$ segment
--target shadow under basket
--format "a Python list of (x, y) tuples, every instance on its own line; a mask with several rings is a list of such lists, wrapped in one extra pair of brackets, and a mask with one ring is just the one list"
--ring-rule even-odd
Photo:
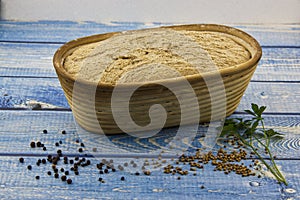
[[(158, 129), (162, 128), (160, 122), (158, 126), (153, 121), (165, 120), (162, 127), (168, 127), (196, 123), (208, 122), (221, 119), (233, 113), (237, 107), (247, 87), (259, 61), (262, 55), (262, 51), (258, 42), (252, 37), (244, 32), (234, 28), (221, 25), (207, 24), (194, 24), (190, 25), (168, 26), (163, 28), (178, 30), (197, 31), (205, 31), (220, 32), (235, 36), (240, 39), (239, 43), (243, 45), (250, 53), (250, 59), (244, 63), (210, 72), (182, 77), (142, 83), (130, 83), (118, 84), (118, 95), (114, 95), (113, 112), (112, 109), (112, 96), (116, 86), (104, 83), (93, 83), (86, 80), (76, 79), (66, 71), (63, 66), (65, 58), (77, 47), (87, 44), (101, 41), (111, 37), (118, 32), (95, 35), (77, 39), (69, 42), (65, 44), (56, 51), (53, 60), (54, 66), (60, 82), (77, 123), (82, 127), (88, 131), (96, 133), (114, 134), (131, 131), (136, 131)], [(165, 110), (162, 115), (158, 106), (154, 107), (155, 104), (161, 105)], [(125, 97), (134, 90), (129, 102)], [(193, 91), (187, 90), (186, 83), (189, 83)], [(135, 126), (128, 122), (130, 119), (134, 122)], [(193, 96), (196, 97), (196, 105)]]

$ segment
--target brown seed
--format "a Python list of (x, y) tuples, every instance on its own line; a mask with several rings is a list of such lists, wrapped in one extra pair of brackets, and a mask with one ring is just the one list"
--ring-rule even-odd
[(147, 170), (143, 172), (145, 173), (143, 174), (147, 175), (151, 175), (151, 172)]

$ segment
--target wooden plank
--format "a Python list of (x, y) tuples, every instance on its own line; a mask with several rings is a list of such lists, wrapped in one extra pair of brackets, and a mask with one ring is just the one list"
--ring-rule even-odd
[[(0, 76), (12, 76), (17, 77), (21, 76), (38, 77), (57, 77), (52, 62), (52, 57), (59, 46), (59, 44), (39, 44), (17, 43), (2, 43), (0, 45)], [(263, 48), (263, 56), (252, 80), (257, 81), (300, 81), (300, 48)]]
[[(1, 157), (0, 187), (1, 191), (0, 196), (1, 199), (49, 199), (50, 195), (52, 199), (63, 199), (67, 198), (78, 199), (107, 199), (138, 199), (140, 198), (147, 199), (216, 199), (222, 197), (222, 199), (299, 199), (300, 177), (299, 160), (279, 160), (278, 162), (286, 176), (289, 183), (287, 187), (279, 185), (272, 178), (242, 177), (231, 173), (226, 176), (223, 172), (213, 171), (213, 166), (209, 165), (205, 166), (204, 170), (197, 171), (197, 175), (190, 174), (186, 176), (182, 176), (181, 180), (177, 180), (177, 175), (164, 174), (160, 171), (153, 171), (149, 177), (142, 174), (138, 176), (125, 172), (111, 172), (107, 174), (100, 175), (95, 166), (98, 161), (91, 158), (92, 166), (79, 169), (80, 174), (77, 176), (71, 172), (69, 176), (74, 181), (70, 185), (60, 180), (47, 175), (47, 171), (51, 169), (51, 164), (42, 165), (38, 167), (34, 165), (37, 160), (45, 157), (25, 157), (25, 164), (18, 163), (18, 157)], [(31, 171), (25, 169), (28, 163), (33, 164), (33, 168)], [(101, 176), (106, 183), (100, 183), (97, 179)], [(125, 176), (125, 181), (120, 181), (121, 176)], [(36, 175), (40, 176), (39, 180), (34, 179)], [(244, 165), (248, 165), (250, 161), (246, 161)]]
[[(0, 21), (0, 41), (37, 42), (45, 42), (64, 43), (67, 41), (80, 37), (107, 32), (128, 30), (145, 28), (156, 27), (168, 24), (154, 23), (120, 22), (113, 22), (106, 24), (91, 22), (82, 22), (60, 21), (37, 21), (33, 22), (9, 21)], [(229, 26), (234, 26), (243, 30), (254, 36), (263, 46), (300, 46), (300, 39), (299, 41), (300, 31), (299, 24), (287, 25), (246, 25), (232, 24)]]
[[(29, 109), (42, 107), (41, 109), (45, 108), (56, 109), (69, 109), (69, 107), (59, 82), (57, 78), (34, 78), (6, 77), (0, 77), (0, 108), (20, 108)], [(237, 111), (243, 111), (244, 109), (248, 109), (252, 102), (261, 105), (266, 105), (268, 108), (267, 112), (271, 113), (275, 113), (279, 112), (284, 113), (300, 113), (300, 109), (298, 105), (300, 83), (296, 82), (295, 83), (281, 82), (251, 82), (248, 87)]]
[(69, 108), (61, 87), (57, 78), (22, 78), (6, 77), (2, 77), (0, 80), (0, 102), (2, 108), (38, 108), (41, 106), (47, 108)]
[[(168, 145), (170, 141), (177, 133), (177, 127), (165, 129), (159, 134), (147, 139), (137, 138), (125, 134), (110, 136), (106, 136), (84, 132), (76, 126), (71, 112), (51, 111), (12, 111), (8, 110), (0, 112), (0, 155), (44, 155), (56, 153), (57, 149), (60, 148), (65, 154), (79, 154), (78, 149), (81, 145), (75, 141), (78, 140), (84, 143), (86, 148), (84, 153), (106, 156), (119, 155), (123, 155), (131, 157), (140, 156), (158, 156), (155, 152), (159, 151)], [(283, 140), (274, 141), (271, 145), (272, 152), (279, 158), (300, 158), (300, 142), (299, 133), (300, 115), (265, 115), (265, 120), (266, 128), (272, 128), (286, 136)], [(202, 136), (207, 132), (207, 127), (200, 126), (189, 150), (192, 151), (203, 146)], [(45, 144), (47, 151), (44, 151), (40, 148), (30, 148), (30, 141), (40, 141)], [(194, 128), (186, 127), (186, 133), (191, 135), (195, 133)], [(60, 147), (55, 147), (55, 142), (63, 141)], [(246, 117), (248, 116), (235, 114), (232, 117)], [(169, 150), (172, 155), (172, 149), (168, 149), (164, 151), (167, 156)], [(49, 132), (46, 134), (41, 133), (45, 128)], [(218, 146), (223, 146), (222, 141), (218, 141)], [(67, 134), (61, 134), (61, 130), (66, 130)], [(94, 147), (98, 149), (95, 153), (93, 150)], [(229, 150), (235, 150), (231, 148), (227, 145)], [(153, 155), (149, 155), (151, 151)]]
[(39, 44), (17, 43), (8, 43), (2, 42), (0, 45), (0, 76), (19, 76), (42, 77), (57, 77), (52, 63), (53, 56), (55, 52), (61, 45), (59, 44)]

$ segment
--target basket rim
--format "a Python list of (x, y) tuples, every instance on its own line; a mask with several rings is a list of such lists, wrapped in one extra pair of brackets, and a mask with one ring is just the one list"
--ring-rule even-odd
[[(117, 84), (118, 87), (126, 89), (127, 88), (138, 87), (142, 85), (144, 87), (152, 87), (155, 85), (159, 85), (163, 83), (173, 84), (177, 84), (182, 81), (186, 81), (193, 82), (203, 79), (203, 77), (207, 78), (211, 78), (217, 75), (224, 76), (234, 74), (255, 66), (261, 58), (262, 54), (262, 49), (260, 45), (257, 40), (247, 33), (243, 31), (236, 28), (223, 25), (215, 24), (184, 24), (186, 25), (181, 25), (163, 26), (155, 28), (139, 29), (140, 30), (153, 30), (163, 28), (168, 28), (176, 30), (204, 31), (219, 32), (235, 36), (247, 43), (254, 49), (254, 53), (252, 54), (249, 48), (245, 47), (251, 54), (251, 58), (247, 61), (243, 63), (220, 69), (216, 71), (205, 72), (200, 74), (196, 74), (185, 76), (171, 78), (167, 79), (150, 81), (146, 82), (138, 82)], [(121, 33), (121, 32), (112, 32), (93, 35), (88, 36), (75, 39), (68, 42), (64, 44), (59, 48), (58, 48), (53, 57), (53, 64), (57, 74), (61, 76), (74, 82), (77, 81), (84, 85), (90, 85), (109, 90), (114, 89), (116, 85), (111, 84), (107, 83), (97, 83), (87, 80), (76, 80), (76, 78), (68, 73), (63, 66), (63, 62), (65, 58), (67, 53), (72, 49), (81, 45), (97, 42), (107, 39), (112, 36), (116, 34)]]

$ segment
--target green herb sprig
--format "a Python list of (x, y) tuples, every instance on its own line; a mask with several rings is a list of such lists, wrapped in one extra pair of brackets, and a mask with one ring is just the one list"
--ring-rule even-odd
[[(245, 112), (251, 115), (253, 119), (247, 120), (240, 118), (229, 118), (225, 120), (224, 126), (222, 131), (220, 137), (228, 137), (233, 136), (237, 138), (247, 147), (251, 149), (254, 153), (267, 168), (275, 177), (279, 183), (283, 183), (287, 186), (287, 181), (278, 168), (276, 164), (273, 156), (270, 150), (270, 144), (271, 140), (276, 138), (280, 139), (283, 138), (283, 134), (278, 133), (272, 129), (266, 129), (265, 126), (264, 119), (262, 115), (266, 108), (266, 106), (259, 106), (253, 103), (252, 106), (252, 110), (245, 110)], [(254, 141), (257, 141), (259, 145), (263, 148), (264, 151), (259, 150), (256, 146), (252, 145)], [(261, 152), (264, 152), (269, 158), (270, 162), (266, 161)]]

